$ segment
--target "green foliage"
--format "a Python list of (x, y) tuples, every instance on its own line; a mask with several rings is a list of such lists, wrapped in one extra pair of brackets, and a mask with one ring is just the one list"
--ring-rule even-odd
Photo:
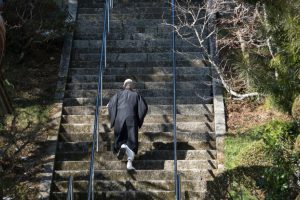
[(228, 182), (229, 192), (231, 199), (260, 199), (263, 192), (265, 199), (275, 200), (280, 199), (294, 199), (297, 193), (297, 185), (295, 175), (298, 169), (297, 165), (299, 161), (299, 153), (297, 153), (297, 147), (300, 130), (299, 125), (295, 122), (272, 121), (262, 126), (256, 127), (246, 132), (235, 137), (227, 137), (225, 145), (225, 150), (226, 166), (230, 166), (230, 170), (227, 172), (226, 178)]
[(294, 147), (297, 155), (300, 159), (300, 132), (295, 142), (295, 143)]
[(294, 101), (292, 108), (292, 115), (296, 121), (297, 120), (299, 123), (300, 121), (300, 94)]
[[(295, 99), (300, 93), (300, 15), (300, 0), (287, 1), (277, 0), (263, 0), (259, 1), (255, 0), (244, 0), (240, 2), (246, 2), (252, 4), (256, 4), (260, 5), (265, 4), (267, 20), (257, 20), (254, 34), (256, 38), (265, 40), (269, 39), (270, 43), (270, 47), (264, 46), (247, 45), (245, 50), (239, 48), (239, 53), (235, 53), (231, 64), (238, 73), (240, 78), (247, 82), (248, 89), (257, 91), (268, 96), (274, 106), (291, 114), (292, 105)], [(262, 7), (261, 9), (260, 9), (262, 19), (264, 15)], [(243, 51), (246, 51), (247, 55), (246, 59)], [(272, 54), (270, 51), (272, 48)]]
[(266, 145), (263, 141), (264, 140), (259, 140), (251, 143), (241, 149), (237, 157), (236, 158), (237, 166), (270, 166), (272, 162), (271, 158), (267, 156)]
[(279, 199), (284, 197), (290, 194), (291, 188), (295, 186), (292, 183), (294, 177), (293, 177), (297, 169), (298, 159), (293, 145), (299, 132), (299, 128), (296, 123), (282, 122), (278, 121), (274, 121), (264, 126), (264, 132), (263, 139), (267, 147), (267, 151), (269, 156), (273, 157), (273, 168), (267, 169), (265, 175), (265, 187), (270, 188), (268, 194), (267, 199)]

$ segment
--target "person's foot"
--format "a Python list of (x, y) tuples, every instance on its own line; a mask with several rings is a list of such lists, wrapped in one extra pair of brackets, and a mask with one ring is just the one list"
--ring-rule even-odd
[(126, 153), (128, 157), (128, 161), (129, 160), (133, 161), (135, 156), (135, 154), (126, 144), (124, 145), (126, 149)]
[(120, 149), (117, 156), (118, 159), (121, 160), (123, 159), (126, 152), (127, 152), (127, 148), (125, 147), (128, 145), (123, 144)]
[(134, 171), (137, 170), (133, 167), (132, 163), (132, 160), (128, 160), (127, 165), (127, 170), (130, 171)]

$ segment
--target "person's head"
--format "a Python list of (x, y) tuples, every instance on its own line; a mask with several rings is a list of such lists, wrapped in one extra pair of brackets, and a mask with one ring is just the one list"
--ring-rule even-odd
[(124, 89), (133, 89), (133, 81), (131, 79), (127, 79), (125, 80), (123, 85)]

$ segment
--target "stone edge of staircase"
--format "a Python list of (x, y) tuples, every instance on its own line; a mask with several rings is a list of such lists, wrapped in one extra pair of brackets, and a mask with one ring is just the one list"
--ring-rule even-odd
[[(73, 30), (72, 32), (65, 33), (59, 68), (58, 78), (55, 95), (55, 102), (52, 110), (54, 114), (51, 114), (49, 123), (51, 130), (45, 142), (45, 149), (46, 154), (44, 159), (44, 163), (42, 168), (42, 172), (38, 174), (38, 178), (40, 181), (39, 188), (39, 192), (38, 199), (44, 200), (48, 200), (50, 197), (51, 188), (52, 180), (54, 169), (55, 156), (56, 152), (57, 142), (61, 120), (63, 106), (63, 102), (64, 96), (67, 80), (73, 42), (74, 34)], [(69, 22), (73, 23), (76, 21), (78, 6), (77, 0), (73, 0), (68, 2), (68, 11), (71, 18)]]
[(213, 79), (213, 100), (214, 110), (215, 130), (216, 140), (217, 160), (217, 165), (218, 173), (220, 173), (225, 170), (224, 161), (224, 147), (225, 143), (226, 127), (225, 110), (223, 94), (223, 89), (222, 85), (218, 79), (214, 78)]

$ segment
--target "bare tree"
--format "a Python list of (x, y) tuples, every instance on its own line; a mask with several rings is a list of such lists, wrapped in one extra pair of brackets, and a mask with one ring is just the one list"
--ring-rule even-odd
[[(259, 4), (253, 5), (239, 2), (235, 0), (208, 0), (200, 2), (198, 1), (188, 0), (178, 1), (176, 3), (176, 11), (177, 21), (175, 28), (177, 34), (181, 39), (198, 48), (203, 52), (204, 59), (214, 68), (220, 81), (228, 93), (237, 99), (242, 99), (262, 94), (255, 92), (241, 94), (237, 92), (241, 87), (245, 88), (249, 88), (251, 80), (247, 77), (240, 78), (237, 74), (231, 75), (232, 68), (227, 66), (230, 59), (226, 52), (233, 50), (240, 50), (243, 62), (249, 67), (253, 67), (250, 62), (250, 54), (249, 49), (254, 48), (259, 51), (267, 48), (272, 56), (272, 49), (270, 45), (270, 38), (266, 38), (261, 29), (267, 24), (263, 5)], [(167, 25), (172, 26), (172, 24), (166, 23)]]

